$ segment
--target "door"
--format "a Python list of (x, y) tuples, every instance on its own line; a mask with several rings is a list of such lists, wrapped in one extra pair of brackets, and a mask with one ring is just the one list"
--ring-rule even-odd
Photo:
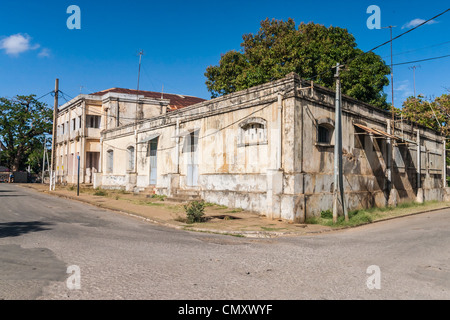
[(157, 179), (157, 152), (158, 138), (149, 141), (149, 156), (150, 170), (149, 174), (150, 178), (149, 183), (151, 185), (156, 185)]
[(198, 186), (198, 163), (197, 158), (198, 136), (198, 130), (189, 134), (186, 138), (188, 139), (187, 143), (188, 147), (187, 162), (187, 186)]

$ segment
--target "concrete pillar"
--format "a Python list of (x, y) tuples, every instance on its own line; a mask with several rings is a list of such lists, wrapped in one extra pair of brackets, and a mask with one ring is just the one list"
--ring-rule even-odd
[(277, 160), (276, 169), (280, 170), (282, 166), (282, 111), (283, 105), (282, 94), (278, 92), (277, 117), (277, 124), (278, 134), (277, 149)]
[(177, 174), (181, 173), (180, 172), (179, 164), (180, 162), (180, 154), (179, 149), (180, 139), (179, 134), (180, 124), (180, 120), (178, 117), (176, 120), (176, 130), (175, 135), (176, 133), (175, 144), (176, 142), (175, 149), (175, 154), (176, 152), (175, 159), (176, 163), (175, 164), (175, 169)]
[(168, 173), (169, 179), (169, 184), (167, 192), (168, 193), (167, 196), (169, 197), (173, 197), (180, 186), (180, 174), (178, 173), (170, 173), (169, 175)]
[[(398, 193), (396, 189), (395, 189), (393, 172), (392, 170), (395, 159), (394, 158), (394, 154), (393, 150), (394, 146), (394, 142), (391, 138), (387, 138), (387, 163), (386, 165), (387, 169), (387, 173), (386, 177), (387, 177), (389, 196), (386, 204), (390, 206), (397, 206), (398, 200)], [(392, 135), (392, 123), (390, 119), (387, 119), (387, 133)]]
[(447, 186), (446, 169), (446, 139), (447, 138), (443, 137), (443, 154), (442, 177), (443, 188), (446, 188)]
[(282, 171), (280, 170), (269, 169), (267, 172), (267, 191), (266, 195), (267, 207), (267, 217), (271, 219), (276, 219), (281, 218), (281, 196), (283, 192), (283, 183), (284, 175)]
[(129, 173), (127, 174), (126, 175), (126, 187), (125, 185), (126, 191), (134, 191), (135, 186), (136, 188), (137, 177), (136, 173)]
[(424, 199), (424, 195), (423, 190), (421, 184), (421, 154), (420, 135), (420, 130), (417, 130), (417, 136), (416, 140), (417, 144), (417, 189), (416, 202), (421, 203), (423, 203)]

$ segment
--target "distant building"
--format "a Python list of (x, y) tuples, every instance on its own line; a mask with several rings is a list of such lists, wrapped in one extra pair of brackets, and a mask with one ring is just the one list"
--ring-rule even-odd
[(63, 105), (59, 108), (57, 120), (56, 145), (55, 153), (57, 182), (72, 183), (77, 182), (77, 157), (80, 156), (81, 183), (92, 183), (92, 174), (100, 171), (101, 165), (100, 157), (101, 151), (101, 131), (119, 127), (145, 119), (150, 118), (200, 102), (205, 100), (195, 97), (146, 91), (141, 91), (119, 88), (113, 88), (90, 94), (81, 94)]

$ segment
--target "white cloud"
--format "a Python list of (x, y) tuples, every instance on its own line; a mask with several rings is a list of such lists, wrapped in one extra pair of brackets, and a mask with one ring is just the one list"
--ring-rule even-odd
[(394, 91), (398, 92), (397, 96), (404, 100), (410, 96), (412, 96), (414, 95), (414, 91), (413, 90), (411, 87), (409, 80), (405, 80), (401, 81), (398, 81), (394, 86)]
[(43, 49), (39, 52), (38, 57), (44, 58), (45, 57), (50, 57), (50, 50), (47, 48), (41, 48)]
[(18, 56), (19, 54), (30, 50), (34, 50), (39, 48), (41, 46), (38, 44), (31, 44), (31, 37), (27, 34), (22, 34), (18, 33), (5, 38), (0, 41), (0, 49), (4, 49), (6, 54), (14, 56)]
[[(413, 28), (425, 22), (426, 20), (418, 18), (417, 18), (410, 21), (402, 26), (402, 29), (408, 28)], [(428, 24), (434, 24), (438, 23), (437, 21), (433, 20), (432, 20), (427, 23)]]

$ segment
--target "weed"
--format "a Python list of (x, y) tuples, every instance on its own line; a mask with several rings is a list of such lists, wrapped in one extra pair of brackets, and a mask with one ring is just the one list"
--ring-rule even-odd
[(186, 205), (184, 205), (184, 207), (186, 214), (186, 218), (188, 223), (201, 222), (203, 221), (204, 212), (205, 204), (204, 206), (204, 201), (199, 201), (195, 200)]
[(321, 215), (320, 213), (321, 218), (325, 219), (329, 219), (332, 218), (333, 214), (331, 210), (327, 210), (325, 211), (321, 211)]
[(167, 196), (166, 195), (162, 195), (154, 194), (151, 196), (151, 198), (158, 199), (161, 201), (164, 201)]
[(216, 210), (225, 209), (229, 208), (227, 206), (223, 205), (216, 205), (216, 208), (213, 208)]
[(229, 211), (226, 211), (226, 213), (236, 213), (244, 211), (240, 208), (237, 208)]
[(260, 228), (265, 231), (278, 231), (286, 228), (281, 228), (265, 227), (261, 226)]
[(94, 195), (99, 196), (107, 196), (108, 194), (106, 191), (102, 190), (98, 190), (94, 192)]
[(174, 220), (178, 222), (187, 223), (187, 219), (180, 216), (177, 216)]
[(215, 206), (215, 204), (214, 203), (206, 202), (205, 201), (205, 205), (204, 203), (205, 207)]

